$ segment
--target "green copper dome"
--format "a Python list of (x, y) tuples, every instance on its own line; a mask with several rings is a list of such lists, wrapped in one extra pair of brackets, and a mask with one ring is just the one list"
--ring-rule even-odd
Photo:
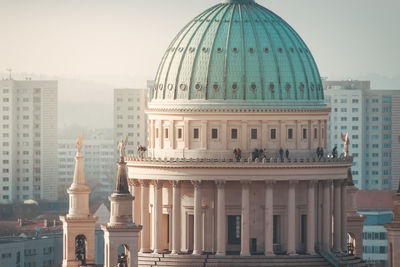
[(307, 46), (294, 29), (281, 18), (269, 10), (251, 0), (226, 0), (222, 3), (214, 6), (199, 15), (185, 26), (174, 39), (167, 50), (159, 66), (151, 94), (150, 108), (189, 108), (193, 109), (226, 108), (233, 107), (251, 109), (298, 108), (324, 108), (322, 84), (317, 66)]

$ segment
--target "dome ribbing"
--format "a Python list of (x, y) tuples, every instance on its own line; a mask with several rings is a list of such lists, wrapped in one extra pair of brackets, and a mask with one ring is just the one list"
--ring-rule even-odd
[(307, 46), (297, 33), (281, 18), (269, 10), (257, 4), (252, 0), (226, 0), (222, 3), (214, 6), (202, 13), (185, 26), (172, 42), (166, 52), (160, 64), (155, 80), (155, 86), (151, 93), (150, 107), (169, 106), (191, 108), (213, 107), (224, 108), (233, 104), (239, 107), (254, 109), (281, 107), (324, 107), (322, 85), (317, 66)]

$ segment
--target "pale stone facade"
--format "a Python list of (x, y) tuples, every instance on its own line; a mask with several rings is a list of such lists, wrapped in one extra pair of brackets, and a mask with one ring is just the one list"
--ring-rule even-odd
[(86, 183), (86, 181), (83, 166), (83, 158), (81, 150), (82, 146), (82, 139), (78, 138), (77, 143), (78, 147), (78, 151), (75, 158), (76, 162), (73, 182), (71, 186), (67, 191), (69, 195), (69, 213), (65, 216), (61, 216), (60, 219), (63, 223), (63, 267), (77, 267), (83, 264), (95, 264), (95, 226), (97, 218), (89, 214), (89, 198), (90, 190)]
[[(138, 243), (139, 233), (142, 227), (133, 223), (132, 208), (133, 198), (129, 191), (126, 170), (126, 164), (121, 156), (121, 160), (118, 164), (118, 172), (116, 186), (114, 193), (109, 198), (111, 206), (110, 220), (108, 224), (101, 227), (104, 232), (105, 246), (105, 255), (104, 266), (107, 267), (121, 266), (128, 267), (133, 267), (138, 265)], [(123, 251), (117, 251), (121, 247)]]
[[(157, 253), (168, 251), (175, 253), (186, 252), (197, 254), (208, 252), (224, 255), (228, 252), (237, 252), (244, 256), (256, 253), (272, 254), (286, 252), (290, 254), (305, 252), (312, 254), (316, 251), (347, 251), (346, 234), (346, 182), (353, 158), (328, 159), (324, 157), (319, 160), (314, 151), (318, 147), (326, 148), (326, 117), (329, 111), (287, 112), (273, 113), (265, 112), (183, 113), (164, 112), (149, 110), (149, 141), (151, 158), (128, 157), (129, 178), (135, 195), (135, 218), (140, 220), (144, 228), (141, 235), (141, 252), (153, 251)], [(266, 148), (267, 158), (251, 160), (250, 156), (254, 148)], [(281, 147), (290, 149), (289, 160), (285, 155), (282, 162), (278, 151)], [(243, 150), (241, 159), (237, 161), (232, 152), (235, 147)], [(232, 138), (232, 129), (237, 129), (237, 140)], [(231, 221), (238, 218), (238, 225)], [(275, 136), (270, 133), (275, 128)], [(235, 241), (234, 234), (239, 234)], [(231, 229), (234, 223), (235, 231)]]

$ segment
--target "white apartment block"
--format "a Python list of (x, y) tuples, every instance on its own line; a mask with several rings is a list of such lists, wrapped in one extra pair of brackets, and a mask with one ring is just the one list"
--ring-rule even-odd
[[(100, 135), (92, 135), (92, 136), (84, 140), (82, 148), (84, 159), (84, 167), (86, 179), (91, 184), (93, 194), (98, 193), (111, 193), (115, 177), (115, 169), (116, 164), (114, 155), (114, 149), (115, 147), (113, 139), (105, 139)], [(59, 183), (59, 187), (58, 187), (60, 198), (67, 198), (66, 190), (72, 183), (74, 174), (76, 150), (76, 138), (66, 138), (58, 140)]]
[(30, 199), (39, 200), (57, 200), (57, 182), (58, 178), (57, 161), (57, 81), (7, 80), (0, 80), (0, 87), (0, 152), (0, 204), (12, 203)]
[(0, 239), (0, 266), (9, 267), (13, 266), (17, 267), (34, 266), (49, 267), (60, 266), (62, 262), (62, 233), (58, 234), (51, 234), (47, 236), (37, 237), (31, 238), (33, 237), (6, 237)]
[(369, 190), (390, 190), (398, 187), (400, 175), (400, 90), (371, 90), (369, 81), (324, 81), (325, 97), (327, 103), (331, 105), (332, 110), (328, 122), (328, 146), (331, 151), (336, 144), (340, 154), (343, 149), (343, 143), (341, 139), (341, 133), (346, 134), (348, 131), (350, 139), (350, 153), (354, 158), (352, 169), (353, 177), (354, 182), (358, 188)]
[(140, 145), (147, 146), (148, 141), (147, 138), (147, 118), (144, 111), (147, 106), (148, 90), (146, 89), (114, 89), (114, 132), (115, 152), (116, 158), (119, 154), (117, 144), (120, 140), (128, 136), (128, 144), (126, 148), (126, 154), (137, 154), (137, 146)]

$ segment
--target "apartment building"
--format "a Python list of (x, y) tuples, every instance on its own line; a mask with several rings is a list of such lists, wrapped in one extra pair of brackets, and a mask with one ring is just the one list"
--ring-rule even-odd
[(58, 178), (57, 163), (57, 93), (58, 85), (57, 81), (49, 81), (17, 80), (0, 80), (0, 135), (1, 139), (0, 148), (0, 204), (4, 204), (32, 199), (37, 200), (57, 200), (57, 182)]
[[(115, 146), (112, 138), (112, 134), (108, 134), (108, 130), (95, 130), (85, 134), (85, 139), (83, 143), (82, 150), (84, 158), (84, 167), (86, 179), (90, 182), (93, 196), (100, 193), (110, 194), (113, 189), (113, 185), (115, 178), (116, 163), (115, 161), (114, 152)], [(62, 136), (58, 141), (58, 156), (59, 184), (58, 188), (60, 199), (66, 199), (66, 189), (71, 185), (74, 174), (76, 150), (76, 137), (70, 137)]]
[[(114, 143), (116, 144), (122, 139), (128, 136), (128, 143), (126, 149), (126, 154), (137, 154), (137, 146), (142, 145), (147, 147), (147, 119), (144, 111), (147, 105), (147, 89), (114, 89)], [(117, 159), (119, 153), (117, 147), (115, 146), (115, 155)]]
[(369, 81), (324, 81), (325, 99), (332, 109), (328, 122), (328, 146), (330, 150), (336, 145), (340, 154), (344, 145), (341, 139), (341, 133), (345, 134), (349, 132), (350, 142), (350, 152), (354, 159), (352, 170), (354, 182), (358, 188), (370, 190), (390, 190), (398, 187), (400, 175), (400, 90), (371, 90)]

